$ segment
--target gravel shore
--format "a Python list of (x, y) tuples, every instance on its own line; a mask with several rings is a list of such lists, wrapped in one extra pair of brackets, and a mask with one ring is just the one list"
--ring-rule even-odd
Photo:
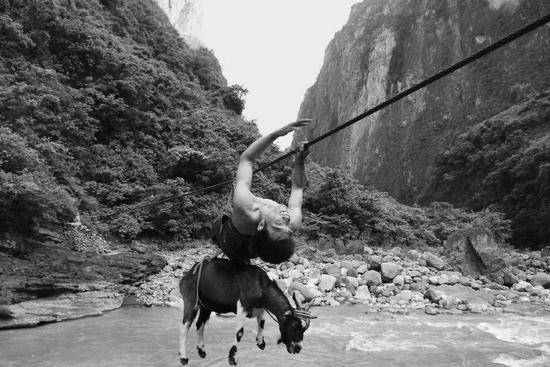
[[(528, 304), (544, 310), (550, 310), (550, 277), (550, 257), (541, 255), (540, 251), (508, 254), (515, 266), (508, 265), (495, 281), (484, 275), (474, 277), (461, 272), (453, 266), (447, 258), (427, 251), (397, 248), (389, 249), (374, 249), (366, 246), (362, 254), (337, 255), (332, 251), (321, 251), (304, 245), (288, 262), (276, 265), (253, 261), (257, 265), (263, 268), (272, 279), (289, 295), (296, 291), (300, 293), (305, 301), (309, 301), (318, 306), (337, 306), (343, 304), (365, 304), (367, 312), (389, 311), (398, 313), (413, 310), (423, 310), (428, 314), (472, 312), (477, 313), (489, 313), (512, 312), (517, 305)], [(167, 264), (161, 272), (151, 277), (135, 291), (139, 303), (149, 305), (181, 307), (182, 303), (177, 286), (178, 281), (193, 264), (206, 256), (216, 254), (216, 247), (202, 242), (185, 250), (158, 253), (166, 260)]]

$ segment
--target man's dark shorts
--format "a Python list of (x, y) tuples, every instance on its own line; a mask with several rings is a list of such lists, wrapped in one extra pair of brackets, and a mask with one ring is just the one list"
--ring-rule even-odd
[(243, 235), (236, 230), (229, 216), (224, 215), (215, 222), (212, 228), (212, 240), (223, 252), (230, 260), (234, 261), (243, 262), (241, 261), (249, 262), (251, 258), (257, 257), (251, 240), (252, 236)]

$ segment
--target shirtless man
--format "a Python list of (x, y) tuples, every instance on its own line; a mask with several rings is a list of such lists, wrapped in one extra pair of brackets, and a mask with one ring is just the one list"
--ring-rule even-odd
[(288, 206), (253, 195), (250, 190), (253, 171), (253, 163), (276, 139), (307, 125), (312, 120), (299, 120), (260, 138), (250, 145), (241, 156), (236, 176), (233, 198), (233, 209), (230, 216), (225, 215), (215, 223), (213, 230), (213, 240), (230, 259), (237, 262), (248, 262), (252, 258), (259, 257), (266, 262), (275, 263), (280, 263), (289, 259), (294, 251), (294, 243), (291, 236), (300, 228), (302, 217), (301, 209), (303, 198), (303, 189), (305, 181), (304, 161), (308, 154), (307, 150), (302, 146), (295, 159), (292, 175), (292, 186)]

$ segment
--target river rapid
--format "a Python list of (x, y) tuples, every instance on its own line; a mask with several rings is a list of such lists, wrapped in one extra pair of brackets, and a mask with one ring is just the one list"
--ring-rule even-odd
[[(484, 366), (537, 367), (550, 366), (550, 314), (523, 316), (513, 314), (485, 315), (464, 314), (431, 316), (420, 312), (406, 315), (384, 313), (364, 314), (364, 306), (315, 307), (312, 312), (320, 318), (313, 320), (304, 340), (302, 353), (290, 356), (282, 345), (276, 345), (278, 334), (277, 326), (271, 319), (267, 319), (265, 337), (267, 345), (265, 352), (255, 346), (255, 320), (247, 320), (244, 337), (239, 345), (238, 358), (240, 366), (392, 366), (422, 367), (439, 366)], [(178, 340), (180, 311), (174, 308), (120, 308), (102, 316), (45, 325), (37, 328), (0, 331), (0, 363), (1, 367), (32, 366), (58, 367), (95, 366), (178, 366)], [(226, 357), (234, 337), (234, 318), (213, 316), (207, 325), (205, 334), (207, 357), (202, 361), (196, 353), (196, 332), (191, 328), (187, 345), (191, 366), (228, 366)]]

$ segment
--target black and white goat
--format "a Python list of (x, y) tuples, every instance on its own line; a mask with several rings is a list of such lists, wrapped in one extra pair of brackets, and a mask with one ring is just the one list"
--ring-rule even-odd
[(243, 336), (245, 317), (256, 317), (258, 326), (256, 341), (258, 347), (263, 350), (265, 346), (263, 335), (265, 320), (265, 311), (271, 312), (278, 322), (281, 335), (278, 343), (284, 343), (289, 353), (300, 353), (304, 333), (309, 326), (312, 317), (308, 310), (303, 310), (294, 296), (296, 308), (293, 308), (284, 293), (272, 279), (259, 267), (247, 264), (240, 264), (224, 259), (217, 258), (203, 262), (202, 269), (200, 263), (195, 264), (192, 268), (181, 280), (179, 284), (184, 303), (182, 326), (180, 332), (180, 363), (185, 366), (189, 361), (186, 349), (186, 340), (189, 329), (198, 312), (199, 316), (196, 324), (198, 336), (197, 350), (200, 357), (205, 359), (206, 353), (204, 343), (204, 326), (212, 312), (221, 313), (235, 313), (237, 323), (235, 340), (229, 351), (228, 359), (230, 365), (237, 365), (237, 345)]

